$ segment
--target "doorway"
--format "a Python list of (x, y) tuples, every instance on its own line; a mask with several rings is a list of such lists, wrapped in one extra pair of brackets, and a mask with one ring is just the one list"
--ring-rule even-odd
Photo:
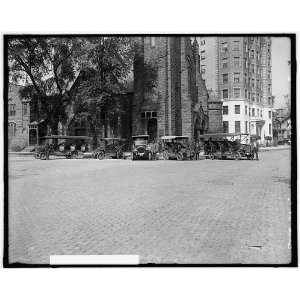
[(157, 120), (156, 118), (152, 118), (148, 120), (147, 127), (147, 132), (149, 136), (149, 139), (152, 140), (157, 138)]

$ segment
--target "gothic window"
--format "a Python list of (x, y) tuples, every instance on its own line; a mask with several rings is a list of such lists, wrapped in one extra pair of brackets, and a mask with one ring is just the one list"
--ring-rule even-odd
[(22, 108), (23, 112), (23, 115), (27, 115), (28, 111), (27, 113), (27, 103), (23, 103), (22, 106), (23, 110)]
[(10, 122), (8, 128), (8, 132), (10, 137), (15, 136), (16, 134), (16, 123), (12, 122)]
[(9, 104), (9, 116), (15, 116), (16, 112), (16, 105), (14, 104)]

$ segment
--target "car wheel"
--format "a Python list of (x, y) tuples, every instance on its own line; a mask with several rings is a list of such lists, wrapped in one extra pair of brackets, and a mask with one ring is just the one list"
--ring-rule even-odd
[(163, 156), (164, 160), (168, 160), (169, 159), (169, 155), (168, 151), (164, 150), (166, 151), (163, 151)]
[(102, 151), (98, 153), (97, 157), (99, 160), (103, 160), (105, 156), (105, 153)]
[(121, 159), (123, 157), (123, 153), (121, 151), (117, 151), (116, 155), (117, 159)]
[(240, 160), (241, 156), (240, 153), (236, 153), (234, 157), (235, 159), (236, 160)]
[(42, 160), (46, 160), (46, 153), (41, 153), (40, 156), (41, 161)]
[(34, 156), (35, 159), (40, 159), (40, 154), (39, 153), (35, 153)]
[(182, 161), (183, 159), (183, 155), (180, 151), (179, 153), (177, 153), (176, 157), (178, 161)]

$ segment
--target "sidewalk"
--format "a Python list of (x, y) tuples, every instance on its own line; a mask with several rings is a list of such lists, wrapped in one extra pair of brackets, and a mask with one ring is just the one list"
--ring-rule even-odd
[(279, 145), (281, 146), (271, 147), (260, 147), (259, 150), (260, 152), (275, 151), (282, 150), (291, 149), (291, 146), (289, 145)]

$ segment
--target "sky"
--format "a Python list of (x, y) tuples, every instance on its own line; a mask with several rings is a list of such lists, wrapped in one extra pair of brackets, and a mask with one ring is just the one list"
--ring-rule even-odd
[(271, 50), (272, 60), (272, 93), (275, 97), (274, 108), (278, 108), (283, 106), (285, 104), (283, 99), (283, 95), (288, 94), (290, 95), (290, 81), (291, 73), (290, 66), (287, 64), (290, 59), (290, 38), (272, 37), (272, 46)]

